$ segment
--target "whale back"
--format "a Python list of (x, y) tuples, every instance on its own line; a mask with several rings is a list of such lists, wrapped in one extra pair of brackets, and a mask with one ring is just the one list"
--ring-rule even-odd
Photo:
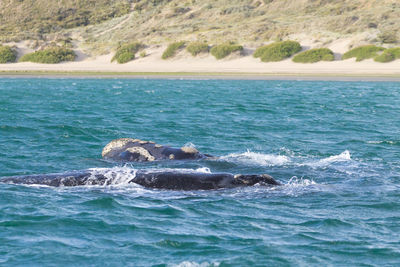
[[(138, 184), (148, 188), (166, 189), (175, 190), (208, 190), (224, 188), (231, 188), (241, 186), (251, 186), (257, 184), (265, 186), (281, 185), (269, 175), (240, 175), (242, 174), (235, 175), (228, 173), (209, 173), (170, 171), (138, 170), (133, 170), (126, 174), (129, 178), (125, 182)], [(43, 174), (7, 177), (0, 179), (0, 183), (35, 185), (44, 185), (57, 187), (64, 186), (68, 187), (73, 186), (96, 185), (109, 185), (116, 184), (121, 174), (117, 171), (110, 169), (102, 172), (94, 171), (90, 169), (85, 170), (63, 173)]]
[(120, 161), (140, 161), (138, 162), (161, 160), (174, 160), (195, 159), (199, 159), (207, 156), (199, 153), (195, 148), (189, 147), (175, 148), (167, 146), (160, 145), (150, 141), (144, 141), (139, 139), (125, 138), (119, 138), (121, 139), (116, 139), (107, 144), (103, 149), (102, 153), (102, 157), (106, 159), (110, 159)]

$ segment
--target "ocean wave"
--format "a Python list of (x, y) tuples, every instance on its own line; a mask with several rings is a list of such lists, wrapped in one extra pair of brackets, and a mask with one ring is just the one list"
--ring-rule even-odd
[(373, 141), (367, 141), (368, 144), (381, 144), (396, 145), (400, 145), (400, 141), (396, 140), (377, 140)]
[(347, 150), (345, 150), (345, 151), (337, 155), (330, 156), (326, 158), (321, 159), (316, 161), (312, 161), (299, 164), (302, 165), (306, 165), (312, 167), (325, 167), (335, 163), (341, 162), (345, 162), (350, 161), (352, 160), (350, 152)]
[(252, 152), (249, 150), (243, 153), (233, 153), (226, 156), (219, 157), (221, 161), (222, 160), (234, 162), (244, 164), (256, 165), (265, 166), (275, 166), (284, 165), (290, 162), (291, 160), (289, 157), (282, 155), (266, 154), (254, 152)]
[(316, 159), (310, 156), (305, 156), (295, 155), (294, 153), (290, 153), (290, 156), (275, 154), (266, 154), (249, 151), (242, 153), (233, 153), (226, 156), (219, 157), (219, 160), (242, 164), (246, 165), (271, 167), (274, 166), (308, 166), (313, 168), (326, 167), (337, 163), (346, 162), (352, 161), (352, 159), (350, 151), (346, 150), (339, 154), (320, 159)]

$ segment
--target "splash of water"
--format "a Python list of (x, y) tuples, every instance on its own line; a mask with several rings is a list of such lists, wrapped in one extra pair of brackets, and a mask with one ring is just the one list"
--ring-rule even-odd
[(352, 161), (351, 155), (349, 151), (347, 150), (346, 150), (338, 155), (335, 155), (316, 161), (307, 162), (299, 165), (306, 165), (315, 168), (321, 167), (325, 167), (330, 165), (334, 163), (345, 162)]
[(249, 151), (245, 151), (247, 152), (236, 154), (238, 153), (233, 153), (226, 156), (221, 157), (221, 160), (236, 162), (243, 164), (257, 165), (264, 166), (277, 166), (284, 165), (290, 162), (291, 160), (289, 157), (282, 155), (265, 154), (254, 152)]
[(293, 196), (295, 197), (303, 194), (307, 192), (314, 187), (317, 183), (311, 179), (297, 178), (299, 177), (294, 176), (283, 186), (281, 192), (286, 195)]

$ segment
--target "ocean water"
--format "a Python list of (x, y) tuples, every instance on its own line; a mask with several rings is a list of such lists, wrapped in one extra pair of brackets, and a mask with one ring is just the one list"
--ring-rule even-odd
[[(0, 184), (0, 266), (11, 266), (325, 266), (397, 266), (400, 262), (400, 83), (380, 82), (180, 80), (80, 79), (4, 79), (0, 80), (0, 177), (6, 176), (58, 172), (94, 168), (99, 172), (111, 167), (123, 177), (127, 170), (145, 168), (193, 170), (201, 172), (268, 173), (281, 182), (283, 186), (268, 188), (259, 186), (209, 191), (184, 191), (150, 190), (134, 184), (127, 184), (121, 178), (111, 186), (86, 186), (71, 188), (57, 188)], [(178, 147), (185, 145), (195, 146), (199, 151), (220, 157), (215, 160), (119, 164), (101, 160), (101, 150), (110, 140), (121, 137), (137, 138)]]

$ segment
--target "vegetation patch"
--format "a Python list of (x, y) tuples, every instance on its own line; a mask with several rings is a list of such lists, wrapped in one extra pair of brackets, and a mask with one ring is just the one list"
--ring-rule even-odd
[(313, 63), (321, 61), (333, 61), (334, 59), (334, 54), (330, 49), (326, 48), (319, 48), (315, 49), (311, 49), (300, 53), (296, 55), (293, 59), (294, 62), (299, 63)]
[(16, 39), (42, 39), (44, 34), (52, 32), (57, 32), (61, 29), (97, 24), (101, 22), (128, 14), (130, 12), (131, 0), (67, 0), (59, 1), (37, 0), (2, 0), (0, 3), (0, 36), (7, 35)]
[(374, 45), (366, 45), (364, 46), (357, 47), (355, 48), (350, 50), (344, 54), (343, 54), (342, 58), (343, 60), (355, 57), (357, 61), (361, 61), (365, 59), (373, 58), (378, 56), (378, 52), (384, 51), (386, 49), (382, 47), (378, 47)]
[(178, 50), (182, 49), (185, 45), (185, 41), (178, 41), (180, 42), (176, 42), (169, 44), (169, 45), (162, 55), (162, 59), (167, 59), (175, 56)]
[(4, 46), (0, 45), (0, 63), (4, 64), (5, 63), (15, 62), (16, 61), (17, 53), (15, 50), (8, 46)]
[(70, 49), (61, 47), (53, 47), (41, 50), (32, 53), (26, 54), (20, 58), (19, 62), (28, 62), (26, 61), (37, 63), (55, 64), (58, 63), (65, 61), (74, 61), (76, 57), (76, 55), (74, 51)]
[(232, 53), (237, 51), (241, 51), (243, 50), (243, 46), (236, 44), (229, 43), (225, 44), (222, 44), (212, 47), (210, 51), (213, 56), (217, 59), (221, 59), (226, 57)]
[(131, 43), (129, 44), (125, 44), (119, 47), (116, 52), (111, 61), (112, 62), (117, 61), (117, 63), (121, 64), (126, 63), (134, 59), (135, 58), (135, 54), (143, 47), (141, 43)]
[(397, 59), (400, 59), (400, 47), (396, 47), (398, 48), (394, 48), (386, 49), (382, 54), (375, 57), (374, 60), (377, 62), (385, 63), (393, 61)]
[(208, 53), (209, 51), (209, 47), (207, 43), (199, 42), (193, 42), (189, 44), (186, 49), (187, 49), (188, 52), (192, 54), (192, 56), (196, 56), (201, 53)]
[(260, 61), (267, 62), (274, 62), (281, 61), (292, 56), (293, 55), (301, 51), (301, 44), (295, 41), (281, 41), (283, 42), (278, 42), (258, 48), (255, 52), (253, 56), (262, 60)]

